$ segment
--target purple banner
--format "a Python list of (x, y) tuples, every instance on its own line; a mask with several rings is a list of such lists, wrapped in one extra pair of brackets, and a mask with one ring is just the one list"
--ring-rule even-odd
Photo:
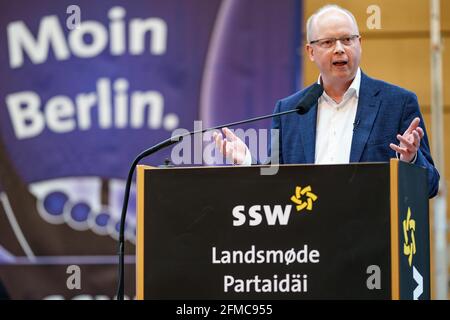
[[(16, 299), (114, 297), (116, 278), (118, 224), (123, 197), (124, 183), (130, 164), (139, 152), (169, 137), (178, 128), (193, 129), (195, 120), (203, 120), (204, 127), (271, 113), (277, 100), (295, 91), (299, 72), (300, 1), (213, 0), (77, 1), (17, 1), (2, 4), (0, 14), (0, 152), (0, 280), (10, 297)], [(127, 297), (134, 298), (135, 191), (133, 186), (128, 213), (126, 231), (127, 246), (126, 287)], [(157, 166), (169, 157), (170, 149), (148, 158), (145, 163)], [(80, 266), (81, 288), (71, 288), (68, 279), (78, 271), (69, 266)], [(250, 126), (256, 128), (270, 127), (267, 121)]]

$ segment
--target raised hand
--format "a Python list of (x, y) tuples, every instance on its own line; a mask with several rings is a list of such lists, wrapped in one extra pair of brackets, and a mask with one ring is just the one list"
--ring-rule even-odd
[(227, 128), (223, 128), (222, 131), (225, 136), (224, 139), (221, 133), (213, 132), (213, 139), (215, 140), (216, 146), (222, 154), (226, 156), (229, 161), (234, 164), (243, 164), (246, 157), (247, 147), (244, 142), (235, 135), (232, 131)]
[(396, 138), (400, 141), (400, 145), (396, 145), (392, 143), (390, 144), (390, 148), (397, 152), (400, 156), (400, 160), (407, 162), (411, 162), (414, 158), (418, 151), (420, 147), (420, 142), (424, 135), (423, 129), (419, 126), (420, 120), (419, 116), (413, 119), (413, 120), (407, 130), (402, 135), (398, 134)]

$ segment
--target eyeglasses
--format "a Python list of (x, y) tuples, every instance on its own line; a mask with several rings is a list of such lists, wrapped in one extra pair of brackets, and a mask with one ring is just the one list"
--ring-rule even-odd
[(359, 39), (361, 35), (347, 35), (337, 38), (327, 38), (310, 41), (309, 44), (316, 44), (316, 43), (322, 48), (327, 49), (335, 46), (335, 45), (338, 40), (345, 46), (351, 46), (354, 42), (355, 39)]

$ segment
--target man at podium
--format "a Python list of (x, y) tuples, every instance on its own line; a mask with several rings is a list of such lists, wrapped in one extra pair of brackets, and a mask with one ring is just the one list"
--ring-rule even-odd
[[(278, 142), (279, 164), (302, 164), (306, 163), (325, 164), (333, 164), (357, 162), (385, 162), (394, 157), (426, 168), (428, 175), (428, 194), (430, 198), (435, 196), (438, 190), (439, 174), (434, 165), (431, 155), (425, 126), (415, 94), (397, 86), (368, 77), (359, 67), (362, 52), (361, 38), (356, 20), (352, 13), (336, 5), (326, 5), (318, 10), (308, 19), (306, 27), (307, 41), (305, 48), (310, 59), (317, 67), (320, 73), (317, 81), (324, 89), (323, 93), (307, 114), (301, 115), (294, 114), (273, 118), (272, 129), (279, 130), (279, 141), (272, 141), (272, 145)], [(217, 148), (234, 163), (240, 165), (250, 165), (252, 161), (251, 154), (245, 143), (225, 127), (222, 134), (213, 134)], [(311, 87), (307, 87), (292, 95), (279, 101), (275, 108), (275, 113), (294, 109)]]

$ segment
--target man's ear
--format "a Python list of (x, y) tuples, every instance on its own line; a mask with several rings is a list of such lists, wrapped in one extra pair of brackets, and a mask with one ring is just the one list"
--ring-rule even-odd
[(310, 61), (314, 62), (314, 51), (313, 47), (310, 44), (306, 44), (305, 49), (307, 53), (310, 60)]

